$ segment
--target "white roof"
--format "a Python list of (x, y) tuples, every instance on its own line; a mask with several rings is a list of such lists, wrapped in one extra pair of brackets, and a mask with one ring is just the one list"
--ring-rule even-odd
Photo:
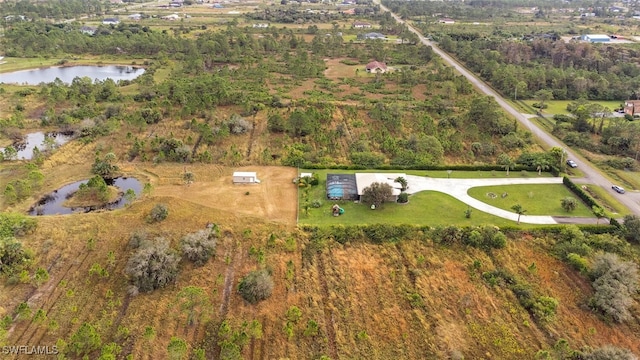
[(608, 35), (600, 34), (587, 34), (585, 36), (591, 39), (609, 39), (610, 37)]
[(235, 177), (257, 177), (257, 173), (255, 172), (234, 172), (233, 175)]
[(396, 196), (401, 193), (401, 184), (395, 182), (394, 180), (399, 177), (403, 177), (406, 178), (406, 174), (402, 173), (355, 173), (358, 195), (362, 195), (365, 188), (369, 187), (372, 184), (377, 182), (380, 183), (386, 183), (392, 187), (392, 195)]
[(313, 173), (300, 173), (300, 176), (301, 178), (306, 177), (312, 177), (313, 175)]

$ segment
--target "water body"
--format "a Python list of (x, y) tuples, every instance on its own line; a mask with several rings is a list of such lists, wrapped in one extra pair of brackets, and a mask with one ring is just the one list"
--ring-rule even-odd
[[(69, 133), (51, 132), (47, 133), (41, 132), (27, 134), (22, 140), (13, 143), (12, 147), (17, 150), (17, 160), (30, 160), (33, 156), (33, 150), (36, 146), (41, 151), (47, 150), (47, 146), (58, 147), (73, 139), (73, 134)], [(0, 152), (4, 152), (4, 148), (0, 148)]]
[(52, 67), (18, 71), (7, 73), (0, 73), (0, 83), (15, 84), (37, 85), (41, 83), (47, 83), (54, 82), (57, 77), (63, 82), (69, 84), (77, 77), (89, 77), (93, 81), (98, 80), (102, 81), (109, 78), (117, 82), (120, 80), (133, 80), (145, 72), (144, 68), (128, 66), (112, 65), (100, 66), (82, 65), (76, 66)]
[[(62, 204), (78, 190), (81, 184), (89, 182), (87, 180), (83, 180), (66, 185), (51, 193), (46, 195), (38, 201), (38, 203), (29, 210), (29, 215), (39, 216), (40, 215), (58, 215), (78, 213), (86, 213), (97, 210), (112, 210), (124, 207), (127, 203), (126, 199), (122, 196), (112, 203), (107, 204), (99, 207), (77, 207), (73, 208), (65, 207)], [(135, 178), (120, 177), (113, 179), (105, 179), (108, 185), (117, 187), (121, 193), (125, 193), (127, 190), (132, 189), (138, 197), (142, 190), (142, 184)]]

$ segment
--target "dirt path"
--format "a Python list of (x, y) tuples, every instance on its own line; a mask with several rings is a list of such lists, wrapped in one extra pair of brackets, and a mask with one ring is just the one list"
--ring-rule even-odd
[(333, 359), (339, 359), (336, 343), (336, 335), (334, 327), (334, 317), (332, 311), (329, 307), (329, 292), (325, 274), (324, 260), (321, 254), (318, 254), (316, 263), (321, 287), (324, 314), (325, 326), (327, 333), (327, 344), (329, 349), (330, 357)]
[(231, 260), (227, 268), (225, 275), (223, 290), (222, 295), (222, 302), (220, 308), (220, 314), (222, 319), (225, 319), (228, 312), (231, 294), (233, 288), (235, 272), (235, 265), (238, 260), (240, 252), (235, 247), (225, 254), (225, 258), (229, 257)]

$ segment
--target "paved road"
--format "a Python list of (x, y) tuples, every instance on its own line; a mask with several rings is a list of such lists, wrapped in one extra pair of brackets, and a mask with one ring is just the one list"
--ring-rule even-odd
[[(612, 181), (605, 176), (588, 162), (579, 157), (563, 143), (559, 140), (541, 129), (507, 102), (504, 98), (494, 91), (485, 83), (465, 68), (454, 59), (435, 45), (435, 44), (426, 38), (418, 31), (395, 14), (391, 13), (398, 22), (406, 25), (410, 31), (416, 34), (422, 43), (433, 48), (434, 52), (440, 56), (447, 63), (468, 79), (475, 87), (479, 89), (485, 94), (494, 98), (500, 106), (514, 117), (543, 143), (550, 147), (560, 147), (565, 149), (568, 158), (572, 159), (577, 163), (579, 168), (584, 174), (584, 179), (588, 182), (602, 187), (637, 215), (640, 215), (640, 192), (628, 192), (625, 194), (619, 194), (611, 189)], [(391, 11), (376, 0), (383, 11)]]
[[(522, 184), (562, 184), (562, 178), (556, 177), (551, 178), (547, 177), (543, 178), (507, 178), (485, 179), (458, 179), (434, 178), (410, 175), (407, 175), (408, 188), (407, 193), (411, 194), (423, 191), (436, 191), (448, 194), (476, 209), (493, 215), (514, 221), (518, 221), (518, 215), (513, 212), (495, 207), (472, 197), (468, 195), (468, 191), (471, 187)], [(555, 224), (558, 222), (551, 216), (522, 215), (519, 222), (533, 224)]]

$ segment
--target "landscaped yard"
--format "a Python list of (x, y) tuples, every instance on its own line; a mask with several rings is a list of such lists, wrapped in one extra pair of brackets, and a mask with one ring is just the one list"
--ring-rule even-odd
[[(300, 210), (299, 223), (323, 226), (332, 225), (360, 225), (381, 223), (425, 225), (434, 226), (443, 225), (456, 225), (461, 226), (485, 224), (491, 224), (499, 226), (510, 225), (515, 225), (515, 222), (494, 216), (472, 209), (472, 215), (470, 219), (465, 217), (465, 212), (468, 208), (467, 205), (446, 194), (430, 191), (421, 192), (410, 196), (408, 204), (386, 203), (381, 209), (371, 210), (367, 205), (350, 201), (332, 201), (325, 198), (325, 181), (321, 181), (319, 185), (314, 187), (310, 192), (310, 200), (321, 199), (323, 205), (319, 208), (310, 208), (307, 216), (302, 206)], [(345, 210), (343, 215), (334, 218), (331, 212), (331, 207), (336, 203)]]
[[(543, 109), (543, 113), (552, 114), (570, 114), (567, 110), (567, 105), (574, 101), (566, 100), (552, 100), (544, 102), (549, 106), (547, 108)], [(620, 107), (623, 103), (623, 101), (590, 101), (590, 103), (596, 103), (608, 108), (612, 111), (615, 109)], [(531, 106), (535, 103), (540, 102), (537, 100), (525, 100), (524, 102)]]
[[(471, 188), (468, 193), (471, 196), (490, 205), (503, 209), (511, 211), (511, 207), (516, 204), (520, 204), (527, 210), (526, 215), (541, 215), (564, 216), (593, 217), (591, 210), (574, 194), (563, 185), (559, 184), (548, 185), (538, 184), (532, 184), (530, 185), (508, 185), (479, 187)], [(574, 211), (570, 212), (565, 211), (561, 205), (561, 200), (566, 197), (572, 197), (577, 200), (578, 205)], [(506, 198), (501, 196), (506, 193)]]

